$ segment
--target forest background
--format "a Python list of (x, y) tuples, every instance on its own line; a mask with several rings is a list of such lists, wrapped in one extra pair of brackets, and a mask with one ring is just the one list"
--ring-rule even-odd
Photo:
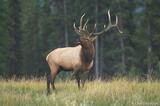
[[(159, 13), (160, 6), (160, 0), (88, 0), (0, 0), (0, 76), (7, 78), (14, 77), (12, 76), (21, 77), (29, 77), (34, 76), (38, 77), (45, 76), (49, 71), (49, 69), (45, 59), (48, 53), (54, 49), (60, 47), (75, 46), (78, 40), (79, 36), (74, 32), (73, 27), (73, 23), (79, 24), (79, 20), (83, 13), (87, 13), (85, 19), (89, 18), (88, 28), (91, 32), (95, 23), (97, 23), (97, 27), (96, 31), (100, 31), (103, 29), (103, 25), (108, 23), (107, 11), (110, 10), (111, 12), (112, 21), (114, 22), (116, 14), (119, 18), (119, 26), (123, 33), (124, 34), (119, 33), (116, 28), (111, 30), (99, 37), (95, 43), (96, 49), (95, 63), (93, 68), (91, 72), (91, 78), (105, 79), (109, 79), (115, 77), (122, 77), (144, 79), (160, 79), (160, 11)], [(65, 78), (69, 75), (62, 71), (60, 78)]]

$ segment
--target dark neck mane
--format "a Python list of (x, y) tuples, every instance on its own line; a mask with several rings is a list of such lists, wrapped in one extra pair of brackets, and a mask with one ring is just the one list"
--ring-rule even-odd
[(92, 47), (86, 48), (82, 47), (81, 52), (81, 60), (83, 64), (90, 64), (94, 58), (95, 52), (94, 46), (90, 46)]

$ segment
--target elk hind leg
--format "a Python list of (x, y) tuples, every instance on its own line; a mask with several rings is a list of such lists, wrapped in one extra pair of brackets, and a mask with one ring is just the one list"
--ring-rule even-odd
[(56, 76), (59, 72), (58, 68), (57, 67), (53, 67), (52, 69), (51, 67), (51, 78), (52, 82), (51, 80), (52, 89), (55, 90), (56, 89), (54, 84)]
[(52, 82), (51, 80), (52, 89), (55, 90), (56, 89), (54, 84), (56, 75), (58, 75), (56, 73), (52, 73)]
[(51, 75), (47, 75), (47, 95), (49, 95), (51, 93), (50, 90), (51, 79)]
[(58, 68), (54, 65), (50, 65), (50, 69), (51, 71), (49, 76), (48, 74), (47, 81), (47, 92), (49, 95), (50, 91), (50, 83), (52, 85), (52, 89), (55, 90), (55, 88), (54, 81), (56, 76), (58, 72)]

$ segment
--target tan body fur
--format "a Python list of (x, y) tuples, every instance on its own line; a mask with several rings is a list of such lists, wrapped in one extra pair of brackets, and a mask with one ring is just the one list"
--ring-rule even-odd
[(86, 66), (82, 64), (80, 56), (81, 50), (82, 49), (81, 45), (77, 45), (79, 46), (72, 47), (60, 48), (56, 49), (51, 52), (50, 52), (46, 58), (47, 61), (51, 70), (51, 73), (58, 73), (56, 72), (60, 70), (57, 70), (61, 67), (68, 70), (73, 71), (79, 70), (78, 69), (83, 67), (83, 69), (88, 70), (91, 68), (92, 68), (93, 64), (93, 60), (89, 65)]
[[(80, 77), (80, 75), (84, 74), (86, 74), (82, 76), (86, 76), (91, 68), (92, 68), (93, 64), (94, 51), (94, 47), (91, 42), (91, 45), (92, 49), (90, 50), (89, 48), (87, 49), (83, 47), (80, 45), (73, 47), (58, 48), (54, 50), (47, 55), (46, 60), (47, 61), (51, 71), (48, 77), (47, 78), (47, 85), (48, 95), (50, 92), (50, 83), (52, 84), (52, 88), (55, 89), (54, 81), (56, 76), (61, 70), (62, 69), (73, 72), (73, 77), (74, 75), (77, 81), (79, 89), (80, 87), (80, 78), (84, 86), (85, 79), (83, 77), (83, 81)], [(90, 57), (91, 55), (91, 58), (89, 58), (86, 60), (84, 56), (86, 55)]]

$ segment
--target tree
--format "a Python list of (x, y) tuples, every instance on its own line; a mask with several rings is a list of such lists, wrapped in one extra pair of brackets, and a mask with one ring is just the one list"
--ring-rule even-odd
[(13, 43), (13, 39), (12, 38), (9, 34), (9, 30), (8, 32), (9, 27), (8, 22), (9, 18), (8, 3), (10, 1), (6, 0), (8, 1), (4, 0), (1, 0), (0, 3), (0, 14), (1, 12), (0, 17), (0, 75), (5, 76), (3, 77), (7, 77), (10, 72), (10, 68), (9, 65), (10, 59), (12, 59), (13, 58), (11, 53), (10, 50), (11, 47)]
[(20, 44), (21, 38), (21, 30), (20, 25), (21, 27), (20, 14), (21, 14), (20, 1), (18, 0), (9, 0), (9, 18), (10, 16), (9, 23), (9, 34), (13, 40), (14, 41), (11, 47), (10, 46), (10, 50), (9, 50), (12, 55), (12, 59), (11, 57), (9, 64), (10, 70), (10, 76), (15, 75), (19, 76), (20, 75), (21, 63), (21, 48)]

